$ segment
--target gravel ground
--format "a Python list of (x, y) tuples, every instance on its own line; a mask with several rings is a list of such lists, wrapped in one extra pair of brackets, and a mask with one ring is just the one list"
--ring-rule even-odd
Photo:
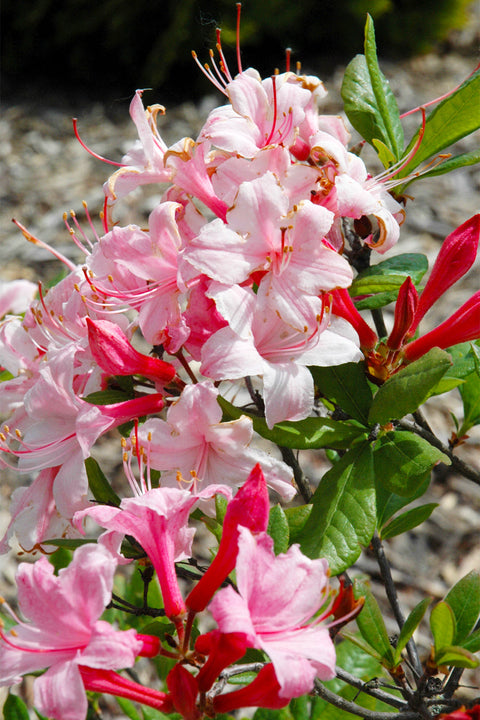
[[(86, 200), (93, 216), (101, 209), (103, 197), (101, 187), (110, 169), (86, 153), (74, 137), (71, 124), (71, 114), (78, 115), (80, 132), (88, 146), (107, 158), (119, 160), (137, 134), (128, 117), (128, 98), (106, 107), (98, 105), (73, 108), (34, 101), (30, 104), (4, 106), (0, 122), (0, 217), (2, 260), (0, 279), (26, 278), (48, 280), (57, 274), (59, 267), (46, 252), (26, 242), (10, 220), (15, 216), (35, 235), (54, 246), (70, 258), (77, 259), (78, 253), (64, 227), (62, 213), (73, 208), (81, 219), (84, 215), (81, 200)], [(480, 486), (447, 472), (437, 474), (422, 501), (440, 503), (431, 519), (420, 528), (388, 543), (387, 552), (405, 609), (410, 608), (426, 594), (439, 600), (451, 585), (470, 570), (480, 568)], [(442, 239), (458, 225), (479, 210), (480, 169), (474, 167), (416, 184), (411, 188), (416, 200), (407, 205), (407, 218), (398, 252), (424, 252), (432, 261)], [(403, 111), (438, 96), (455, 86), (470, 73), (476, 62), (472, 55), (458, 52), (442, 56), (430, 55), (393, 65), (382, 64)], [(168, 144), (185, 135), (195, 136), (210, 109), (220, 101), (210, 95), (198, 106), (189, 104), (167, 109), (167, 115), (160, 122), (160, 129)], [(461, 405), (456, 391), (428, 403), (426, 415), (441, 439), (446, 442), (452, 430), (449, 410), (461, 415)], [(123, 202), (118, 218), (121, 223), (142, 223), (160, 195), (150, 191), (139, 193)], [(478, 289), (479, 262), (465, 280), (449, 291), (450, 302), (429, 320), (436, 325)], [(0, 594), (13, 598), (16, 559), (14, 553), (0, 558)], [(3, 470), (0, 500), (0, 534), (8, 521), (7, 498), (18, 480)], [(480, 470), (480, 434), (478, 427), (458, 453), (473, 466)], [(339, 68), (332, 78), (324, 80), (329, 93), (325, 112), (335, 113), (340, 110), (339, 87), (343, 71)], [(373, 558), (366, 552), (358, 563), (358, 570), (372, 575), (378, 598), (383, 596)], [(307, 472), (313, 477), (327, 467), (322, 456), (311, 454), (303, 458)], [(114, 465), (117, 444), (104, 443), (100, 450), (102, 458)], [(479, 135), (459, 143), (462, 151), (469, 151), (478, 145)], [(422, 630), (418, 636), (422, 652), (428, 652), (428, 637)], [(480, 687), (480, 674), (470, 673), (467, 684)], [(162, 101), (146, 95), (147, 102)], [(465, 690), (474, 696), (479, 690)]]

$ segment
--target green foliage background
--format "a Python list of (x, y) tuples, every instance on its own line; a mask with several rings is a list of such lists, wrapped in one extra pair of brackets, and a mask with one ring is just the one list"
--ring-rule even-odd
[[(107, 89), (128, 94), (136, 87), (162, 88), (174, 101), (205, 93), (206, 81), (196, 72), (190, 56), (191, 49), (195, 49), (202, 60), (208, 60), (208, 49), (215, 45), (215, 27), (222, 26), (225, 47), (233, 46), (235, 41), (236, 8), (233, 0), (103, 0), (2, 0), (4, 93), (13, 95), (26, 86), (41, 82), (61, 92), (67, 88), (78, 87), (98, 96)], [(276, 64), (282, 67), (285, 47), (292, 46), (295, 56), (307, 65), (314, 59), (316, 68), (320, 59), (330, 63), (351, 58), (353, 52), (361, 50), (365, 16), (368, 11), (375, 19), (380, 55), (403, 56), (426, 51), (447, 38), (449, 32), (465, 24), (469, 0), (320, 0), (244, 0), (242, 10), (242, 46), (246, 64), (257, 66), (264, 75), (271, 73)]]

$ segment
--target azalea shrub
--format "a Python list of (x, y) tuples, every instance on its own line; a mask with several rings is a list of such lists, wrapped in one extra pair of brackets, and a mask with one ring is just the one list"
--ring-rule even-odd
[[(456, 583), (439, 603), (426, 596), (409, 614), (400, 606), (388, 559), (388, 539), (417, 527), (434, 512), (435, 503), (421, 503), (435, 465), (443, 462), (475, 484), (480, 474), (455, 453), (480, 419), (480, 290), (429, 332), (421, 329), (425, 315), (475, 263), (480, 233), (480, 214), (466, 220), (444, 240), (431, 269), (422, 253), (394, 253), (408, 208), (410, 184), (478, 162), (480, 153), (456, 154), (445, 150), (478, 128), (479, 69), (444, 97), (402, 115), (378, 65), (373, 24), (367, 19), (364, 51), (347, 66), (342, 89), (346, 118), (364, 139), (353, 148), (346, 119), (321, 113), (326, 91), (318, 78), (287, 70), (264, 79), (251, 67), (243, 71), (237, 47), (238, 74), (231, 73), (220, 42), (204, 70), (226, 102), (210, 113), (196, 140), (186, 137), (167, 147), (157, 126), (164, 107), (144, 104), (143, 91), (135, 92), (129, 109), (139, 137), (105, 183), (101, 227), (87, 213), (85, 230), (74, 215), (65, 222), (81, 256), (78, 265), (50, 249), (67, 268), (62, 280), (47, 289), (22, 280), (0, 285), (1, 404), (0, 463), (34, 479), (13, 491), (10, 523), (0, 546), (5, 553), (15, 541), (24, 554), (17, 573), (18, 608), (2, 601), (0, 685), (13, 687), (32, 674), (36, 717), (62, 720), (101, 718), (101, 695), (113, 696), (125, 718), (150, 720), (170, 715), (196, 720), (256, 707), (254, 718), (347, 718), (354, 715), (371, 720), (478, 717), (479, 705), (467, 704), (459, 691), (463, 670), (479, 666), (480, 575), (473, 571)], [(435, 435), (421, 411), (425, 401), (458, 387), (464, 407), (447, 446)], [(158, 185), (162, 193), (145, 226), (116, 223), (117, 203), (142, 185)], [(366, 547), (376, 558), (399, 634), (392, 639), (367, 579), (353, 567)], [(113, 430), (125, 483), (113, 483), (95, 458), (99, 440)], [(300, 451), (324, 451), (331, 466), (321, 477), (305, 477)], [(15, 691), (4, 702), (5, 719), (29, 717), (24, 702)], [(431, 652), (423, 658), (412, 636), (428, 616)], [(372, 176), (361, 156), (365, 142), (374, 147), (385, 170)], [(211, 539), (210, 564), (203, 559), (193, 538), (201, 524)], [(416, 112), (418, 131), (405, 140), (402, 119)], [(15, 220), (27, 240), (49, 246)], [(391, 321), (382, 313), (391, 305)]]

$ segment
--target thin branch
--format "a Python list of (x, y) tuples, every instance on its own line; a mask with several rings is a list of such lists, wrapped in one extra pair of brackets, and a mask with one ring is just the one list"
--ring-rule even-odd
[(385, 324), (382, 311), (378, 308), (371, 310), (371, 314), (374, 322), (377, 334), (379, 338), (385, 338), (388, 334)]
[[(376, 557), (389, 602), (400, 630), (401, 630), (405, 622), (405, 619), (399, 603), (395, 586), (388, 561), (385, 555), (383, 545), (376, 532), (372, 539), (371, 544)], [(409, 658), (418, 676), (422, 675), (422, 668), (415, 642), (410, 638), (406, 646)]]
[(480, 486), (480, 473), (461, 459), (455, 455), (449, 447), (445, 445), (432, 433), (419, 426), (417, 423), (413, 423), (405, 419), (398, 421), (398, 426), (416, 434), (428, 441), (432, 445), (448, 456), (451, 461), (453, 467), (458, 473), (471, 480)]
[(363, 693), (367, 694), (383, 702), (399, 709), (403, 709), (408, 707), (407, 703), (401, 699), (376, 687), (370, 686), (368, 682), (365, 682), (337, 666), (336, 669), (336, 674), (338, 678), (359, 690)]
[(360, 717), (364, 720), (421, 720), (422, 716), (416, 712), (409, 711), (395, 712), (378, 712), (369, 710), (339, 696), (329, 690), (317, 680), (315, 681), (314, 694), (320, 697), (336, 707)]
[(299, 490), (306, 504), (309, 503), (313, 494), (311, 490), (307, 479), (302, 470), (292, 449), (281, 446), (279, 446), (282, 456), (283, 461), (292, 468), (294, 475), (294, 479)]

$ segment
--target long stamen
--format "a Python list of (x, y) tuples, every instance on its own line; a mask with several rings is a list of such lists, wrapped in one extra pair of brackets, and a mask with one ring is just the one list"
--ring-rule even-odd
[(126, 167), (126, 164), (116, 162), (108, 159), (98, 154), (89, 148), (80, 137), (77, 126), (78, 118), (72, 118), (73, 127), (75, 135), (77, 139), (83, 148), (92, 156), (108, 164), (118, 167)]
[(432, 105), (440, 102), (447, 98), (451, 95), (455, 93), (461, 86), (480, 69), (480, 62), (469, 75), (463, 80), (454, 88), (446, 93), (420, 106), (414, 108), (400, 115), (400, 120), (412, 114)]
[(276, 82), (276, 78), (274, 74), (272, 77), (273, 108), (273, 112), (274, 114), (272, 126), (269, 136), (266, 140), (265, 145), (268, 145), (271, 141), (275, 131), (277, 119), (277, 97)]
[(290, 48), (286, 48), (285, 51), (285, 57), (286, 73), (290, 72), (291, 57), (292, 49)]
[(221, 85), (212, 72), (208, 64), (202, 65), (198, 59), (196, 52), (192, 50), (192, 56), (194, 60), (202, 72), (215, 87), (221, 92), (226, 95), (227, 95), (223, 86)]
[(62, 254), (49, 245), (38, 238), (28, 231), (26, 227), (14, 218), (13, 217), (12, 222), (19, 228), (26, 240), (37, 246), (41, 247), (49, 252), (69, 268), (69, 270), (73, 271), (77, 268), (71, 261)]
[(241, 2), (236, 3), (237, 10), (237, 14), (236, 37), (236, 45), (237, 65), (239, 73), (242, 73), (242, 68), (240, 48), (240, 30), (241, 8)]
[(233, 79), (231, 75), (229, 70), (228, 65), (224, 56), (222, 47), (221, 42), (221, 29), (217, 27), (216, 31), (216, 35), (217, 39), (216, 48), (219, 54), (221, 62), (221, 66), (224, 73), (228, 81), (228, 82), (232, 82)]

